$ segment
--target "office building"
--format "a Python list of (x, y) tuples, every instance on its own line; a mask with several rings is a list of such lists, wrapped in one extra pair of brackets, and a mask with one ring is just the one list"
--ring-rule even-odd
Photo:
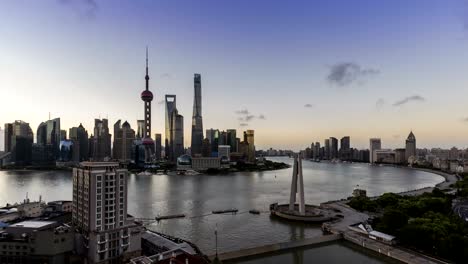
[(324, 159), (330, 159), (330, 141), (329, 139), (325, 139), (324, 144)]
[(407, 163), (410, 157), (415, 157), (415, 159), (417, 155), (416, 150), (416, 140), (415, 136), (412, 131), (411, 131), (406, 140), (405, 151), (405, 158)]
[(236, 129), (227, 129), (227, 140), (226, 145), (230, 145), (231, 147), (231, 152), (237, 152), (237, 142), (236, 137), (237, 139), (236, 133)]
[(331, 137), (330, 138), (330, 159), (334, 159), (338, 158), (338, 142), (337, 138)]
[(170, 132), (174, 130), (173, 129), (172, 127), (174, 123), (173, 120), (174, 113), (173, 113), (176, 109), (176, 95), (165, 95), (165, 151), (166, 159), (169, 161), (175, 161), (173, 150), (173, 134)]
[(95, 119), (94, 134), (90, 139), (90, 143), (91, 159), (94, 161), (102, 161), (110, 159), (111, 155), (111, 134), (109, 133), (108, 120), (106, 119)]
[(314, 149), (314, 159), (320, 159), (322, 158), (321, 151), (321, 147), (319, 142), (315, 142)]
[(137, 131), (136, 138), (138, 139), (142, 139), (144, 136), (144, 132), (145, 120), (137, 120)]
[(120, 119), (114, 125), (114, 131), (113, 154), (113, 159), (122, 162), (130, 162), (132, 158), (132, 151), (133, 143), (135, 139), (135, 131), (131, 128), (130, 124), (126, 121), (122, 124)]
[(75, 148), (78, 148), (79, 156), (79, 161), (88, 161), (89, 159), (89, 138), (87, 130), (83, 127), (81, 123), (78, 127), (73, 127), (69, 129), (69, 134), (70, 140), (74, 142)]
[(57, 159), (59, 155), (59, 145), (61, 140), (62, 140), (60, 123), (60, 118), (55, 118), (41, 123), (38, 127), (36, 137), (36, 143), (43, 146), (47, 145), (51, 145), (54, 153), (53, 154)]
[(369, 158), (369, 162), (371, 163), (375, 163), (376, 161), (375, 151), (381, 149), (381, 139), (379, 138), (372, 138), (370, 139)]
[(172, 142), (171, 146), (172, 160), (170, 161), (173, 161), (182, 155), (185, 154), (184, 143), (184, 127), (183, 116), (179, 114), (177, 109), (174, 109), (172, 119), (171, 134)]
[(155, 134), (155, 159), (157, 160), (161, 160), (162, 154), (162, 135), (158, 133), (159, 134)]
[(390, 149), (377, 149), (375, 150), (374, 151), (374, 158), (373, 162), (376, 163), (395, 164), (396, 160), (396, 152)]
[(31, 161), (33, 138), (33, 133), (29, 124), (23, 121), (17, 120), (13, 123), (9, 123), (5, 124), (5, 152), (11, 152), (10, 160), (18, 165), (28, 165)]
[(201, 74), (194, 74), (194, 97), (193, 110), (192, 123), (191, 146), (191, 150), (192, 156), (201, 155), (203, 139), (204, 139), (203, 134), (202, 110), (202, 103), (201, 80)]
[(202, 157), (210, 157), (211, 155), (211, 146), (210, 142), (208, 138), (206, 138), (203, 140), (202, 147)]
[(220, 131), (217, 129), (210, 128), (212, 129), (206, 129), (206, 138), (209, 140), (211, 147), (212, 156), (217, 156), (217, 152), (219, 143), (219, 139)]
[(219, 145), (218, 148), (218, 157), (222, 159), (225, 158), (228, 160), (230, 160), (230, 152), (231, 154), (230, 148), (232, 148), (228, 145)]
[(341, 138), (340, 143), (340, 148), (339, 155), (340, 159), (345, 160), (352, 160), (352, 153), (350, 145), (350, 137), (348, 136), (344, 136), (346, 137)]
[(60, 130), (60, 138), (61, 142), (63, 140), (67, 140), (67, 131), (65, 130)]
[(248, 130), (244, 132), (244, 140), (248, 145), (248, 161), (251, 162), (255, 162), (255, 151), (254, 134), (254, 130)]
[(5, 132), (0, 125), (0, 152), (4, 151), (5, 150), (4, 146), (5, 134), (4, 134)]
[(79, 168), (73, 168), (73, 200), (72, 223), (77, 233), (76, 240), (76, 248), (77, 253), (83, 255), (91, 263), (125, 263), (130, 257), (140, 256), (141, 246), (141, 226), (135, 224), (134, 220), (131, 216), (127, 214), (127, 182), (128, 172), (125, 168), (120, 168), (118, 163), (114, 162), (82, 162)]

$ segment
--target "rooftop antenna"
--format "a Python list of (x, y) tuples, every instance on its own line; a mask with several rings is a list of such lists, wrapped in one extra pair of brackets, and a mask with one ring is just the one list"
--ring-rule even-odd
[(51, 113), (49, 111), (49, 121), (51, 118)]

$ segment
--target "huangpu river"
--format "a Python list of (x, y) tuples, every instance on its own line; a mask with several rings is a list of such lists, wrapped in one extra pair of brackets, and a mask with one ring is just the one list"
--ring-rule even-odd
[[(243, 172), (215, 175), (157, 175), (147, 176), (131, 175), (128, 179), (128, 212), (138, 218), (153, 218), (159, 215), (185, 214), (187, 218), (166, 220), (147, 224), (147, 228), (192, 241), (206, 254), (213, 254), (215, 250), (215, 239), (214, 230), (218, 229), (218, 251), (224, 252), (287, 241), (318, 236), (322, 234), (320, 227), (316, 225), (285, 222), (272, 218), (267, 212), (270, 204), (275, 202), (288, 203), (291, 181), (292, 168), (274, 171), (256, 172)], [(306, 202), (314, 204), (349, 197), (356, 186), (367, 190), (369, 197), (389, 192), (401, 192), (435, 185), (444, 180), (441, 176), (408, 168), (401, 168), (354, 163), (333, 163), (304, 161), (303, 165)], [(30, 200), (37, 200), (41, 194), (43, 201), (72, 200), (72, 173), (68, 171), (0, 171), (0, 205), (22, 201), (28, 193)], [(341, 250), (348, 247), (340, 245), (303, 251), (305, 264), (310, 252)], [(238, 208), (240, 213), (235, 214), (213, 215), (210, 211)], [(292, 164), (293, 160), (285, 157), (268, 159)], [(252, 215), (247, 212), (253, 208), (261, 211), (261, 215)], [(367, 263), (379, 263), (371, 257)], [(355, 251), (347, 249), (349, 254)], [(264, 263), (270, 263), (267, 258)]]

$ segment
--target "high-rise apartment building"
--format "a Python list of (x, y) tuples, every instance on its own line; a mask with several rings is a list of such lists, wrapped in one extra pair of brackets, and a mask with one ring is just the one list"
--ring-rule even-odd
[(350, 137), (348, 136), (344, 136), (346, 137), (341, 138), (340, 143), (340, 148), (339, 155), (340, 159), (345, 160), (350, 160), (353, 158), (352, 155), (352, 151), (350, 145)]
[(405, 158), (407, 163), (408, 161), (408, 159), (413, 156), (414, 157), (418, 156), (417, 155), (416, 150), (416, 140), (415, 136), (412, 131), (411, 131), (406, 140), (405, 153)]
[(126, 121), (122, 124), (120, 119), (114, 125), (114, 131), (113, 154), (113, 158), (122, 162), (127, 162), (131, 161), (132, 157), (132, 153), (133, 143), (135, 139), (135, 131), (131, 128), (130, 124)]
[(376, 153), (375, 155), (376, 150), (380, 150), (381, 148), (381, 139), (379, 138), (371, 138), (370, 141), (369, 162), (371, 163), (375, 163), (376, 161)]
[(103, 161), (111, 157), (111, 134), (109, 133), (108, 120), (106, 119), (98, 120), (100, 119), (95, 119), (94, 134), (91, 139), (90, 148), (92, 145), (91, 152), (91, 157), (93, 161)]
[(84, 255), (87, 259), (89, 263), (125, 263), (128, 259), (139, 255), (141, 251), (141, 227), (135, 223), (131, 216), (127, 215), (127, 180), (128, 172), (125, 168), (120, 168), (118, 163), (114, 162), (82, 162), (79, 168), (73, 168), (73, 198), (72, 223), (76, 231), (77, 236), (76, 241), (77, 253)]
[(191, 146), (191, 152), (193, 156), (201, 155), (202, 148), (203, 134), (202, 110), (202, 103), (201, 80), (201, 74), (194, 74), (194, 97), (193, 110), (192, 123)]

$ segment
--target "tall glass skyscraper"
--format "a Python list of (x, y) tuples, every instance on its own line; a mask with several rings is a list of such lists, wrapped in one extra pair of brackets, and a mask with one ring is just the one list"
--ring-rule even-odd
[(191, 151), (192, 155), (201, 155), (202, 150), (203, 134), (202, 112), (201, 89), (201, 74), (194, 74), (194, 95), (193, 112), (192, 123), (191, 146)]

